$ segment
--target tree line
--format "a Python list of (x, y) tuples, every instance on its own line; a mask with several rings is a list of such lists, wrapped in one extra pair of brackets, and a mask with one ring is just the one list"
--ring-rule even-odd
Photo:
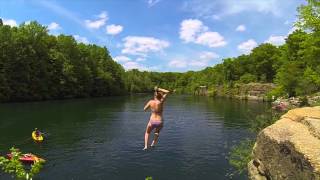
[(310, 94), (320, 90), (320, 3), (316, 0), (307, 0), (309, 4), (298, 7), (299, 19), (296, 24), (297, 29), (286, 38), (285, 43), (280, 46), (264, 43), (253, 49), (250, 54), (236, 57), (223, 59), (222, 63), (204, 69), (200, 71), (189, 71), (184, 73), (168, 72), (163, 73), (134, 70), (125, 71), (122, 66), (113, 60), (106, 47), (100, 47), (96, 45), (79, 43), (71, 36), (63, 35), (56, 36), (48, 34), (48, 28), (35, 22), (27, 24), (22, 24), (18, 27), (11, 27), (0, 23), (0, 101), (22, 101), (104, 96), (118, 95), (128, 93), (150, 92), (155, 85), (174, 90), (178, 93), (192, 93), (200, 86), (206, 86), (212, 89), (216, 87), (231, 88), (240, 83), (260, 82), (265, 83), (275, 83), (278, 87), (271, 92), (275, 96), (286, 95), (293, 96)]

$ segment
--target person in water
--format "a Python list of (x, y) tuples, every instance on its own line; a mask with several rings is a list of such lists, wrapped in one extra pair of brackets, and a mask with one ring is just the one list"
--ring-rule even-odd
[(41, 136), (41, 132), (36, 128), (35, 129), (35, 133), (36, 137), (37, 137)]
[(145, 112), (149, 107), (151, 111), (150, 121), (149, 119), (149, 121), (146, 128), (145, 135), (145, 145), (143, 150), (149, 149), (148, 148), (149, 135), (154, 128), (155, 130), (154, 140), (152, 142), (151, 147), (153, 147), (157, 144), (159, 136), (160, 130), (162, 129), (163, 125), (163, 106), (165, 99), (167, 95), (170, 91), (161, 88), (155, 87), (154, 97), (155, 98), (151, 100), (145, 105), (144, 110)]

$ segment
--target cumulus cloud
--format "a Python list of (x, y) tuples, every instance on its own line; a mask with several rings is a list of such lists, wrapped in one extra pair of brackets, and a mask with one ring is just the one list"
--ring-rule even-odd
[(255, 40), (251, 39), (249, 39), (249, 40), (242, 43), (238, 45), (238, 51), (239, 49), (242, 53), (246, 54), (249, 54), (253, 48), (257, 47), (257, 42)]
[(269, 43), (277, 46), (281, 45), (285, 43), (285, 38), (287, 37), (283, 36), (277, 36), (271, 35), (265, 42), (265, 43)]
[(130, 58), (126, 56), (121, 55), (119, 56), (114, 57), (114, 60), (117, 62), (121, 63), (122, 62), (127, 62), (132, 60)]
[(169, 47), (170, 43), (167, 41), (158, 39), (153, 37), (135, 36), (127, 36), (127, 37), (123, 39), (124, 43), (122, 51), (123, 54), (137, 55), (146, 57), (148, 53), (153, 52), (159, 52), (168, 47)]
[(108, 21), (108, 16), (106, 11), (101, 12), (99, 15), (98, 14), (96, 20), (85, 20), (85, 26), (90, 29), (98, 29), (106, 24), (107, 19)]
[(221, 47), (226, 45), (227, 43), (224, 39), (224, 37), (217, 32), (208, 31), (208, 27), (203, 24), (201, 20), (195, 19), (186, 19), (188, 20), (183, 20), (180, 25), (180, 30), (179, 35), (180, 33), (180, 39), (187, 43), (191, 42), (202, 45), (210, 47)]
[(48, 26), (48, 30), (52, 31), (62, 29), (60, 25), (58, 23), (54, 22), (50, 23)]
[(117, 25), (111, 24), (113, 25), (108, 25), (106, 28), (106, 30), (107, 34), (114, 35), (116, 35), (123, 31), (123, 26), (119, 25)]
[(269, 0), (240, 0), (242, 1), (234, 0), (215, 0), (217, 1), (209, 0), (191, 0), (185, 2), (183, 8), (186, 11), (194, 13), (197, 17), (210, 18), (216, 16), (220, 17), (233, 15), (238, 14), (244, 12), (255, 12), (267, 14), (271, 14), (277, 16), (281, 15), (287, 8), (296, 7), (294, 3), (289, 1)]
[(9, 25), (9, 26), (13, 27), (17, 26), (17, 22), (13, 19), (1, 19), (3, 20), (3, 24), (5, 25)]
[(89, 44), (89, 42), (87, 38), (85, 37), (84, 37), (77, 35), (73, 35), (73, 36), (77, 42), (84, 43), (85, 44)]
[(227, 44), (223, 36), (222, 36), (217, 32), (206, 32), (199, 35), (195, 42), (198, 44), (204, 45), (210, 47), (221, 47), (226, 45)]
[(241, 32), (246, 31), (246, 26), (242, 24), (243, 25), (239, 25), (236, 29), (236, 31)]
[(204, 26), (202, 22), (200, 20), (196, 19), (187, 19), (182, 21), (180, 27), (180, 38), (186, 42), (191, 42), (195, 41), (196, 37), (197, 34), (203, 32), (207, 31), (208, 29), (208, 27)]

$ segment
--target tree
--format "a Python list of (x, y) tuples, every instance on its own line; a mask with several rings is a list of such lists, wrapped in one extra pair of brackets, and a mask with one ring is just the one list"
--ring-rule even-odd
[(255, 66), (255, 74), (260, 81), (263, 82), (272, 82), (276, 72), (273, 65), (278, 59), (280, 54), (278, 48), (271, 44), (266, 43), (268, 44), (262, 44), (252, 50), (252, 52), (249, 57), (252, 61), (252, 62)]
[(288, 62), (282, 66), (278, 71), (276, 76), (276, 80), (277, 85), (283, 87), (284, 90), (288, 93), (289, 97), (296, 96), (296, 88), (297, 88), (300, 76), (303, 74), (303, 68), (301, 68), (301, 66), (299, 62)]
[(320, 2), (317, 0), (307, 0), (308, 2), (308, 4), (307, 5), (303, 5), (298, 8), (299, 15), (298, 16), (299, 19), (297, 23), (297, 26), (305, 30), (310, 30), (318, 34), (320, 31)]

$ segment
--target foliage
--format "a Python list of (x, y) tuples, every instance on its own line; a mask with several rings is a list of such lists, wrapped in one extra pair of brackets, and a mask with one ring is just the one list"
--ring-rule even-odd
[(252, 151), (255, 141), (256, 140), (251, 140), (247, 139), (242, 141), (237, 145), (233, 147), (229, 153), (229, 162), (232, 166), (236, 168), (236, 172), (240, 174), (244, 172), (247, 168), (247, 165), (252, 158)]
[(311, 30), (311, 31), (318, 32), (320, 31), (320, 18), (319, 20), (320, 14), (320, 2), (317, 0), (307, 0), (308, 2), (308, 4), (307, 5), (303, 5), (298, 8), (299, 14), (299, 20), (297, 23), (298, 27)]
[(310, 106), (309, 101), (308, 103), (308, 98), (305, 96), (304, 95), (301, 99), (301, 101), (299, 105), (301, 107), (306, 106)]
[(153, 178), (149, 176), (150, 177), (146, 177), (145, 180), (153, 180)]
[(270, 125), (271, 125), (279, 119), (285, 112), (278, 112), (271, 109), (267, 111), (259, 115), (258, 115), (254, 118), (252, 118), (252, 120), (250, 124), (250, 131), (255, 132), (253, 133), (258, 133), (265, 128)]
[(0, 26), (0, 48), (3, 53), (0, 53), (0, 101), (19, 101), (38, 100), (55, 99), (75, 97), (102, 96), (121, 94), (125, 93), (124, 74), (124, 69), (111, 58), (108, 51), (105, 47), (101, 47), (89, 44), (77, 43), (72, 36), (61, 35), (57, 36), (49, 35), (46, 27), (41, 25), (36, 22), (32, 22), (28, 24), (22, 24), (18, 27), (11, 27), (7, 25)]
[[(240, 174), (247, 170), (247, 165), (252, 158), (252, 151), (255, 141), (255, 139), (248, 139), (241, 141), (239, 144), (234, 146), (231, 150), (229, 154), (229, 162), (236, 170), (236, 172)], [(252, 119), (250, 130), (252, 132), (257, 134), (258, 133), (263, 129), (277, 121), (285, 112), (277, 112), (270, 109), (264, 113), (256, 116), (255, 118), (252, 117), (248, 119)]]
[(245, 74), (241, 76), (239, 81), (242, 83), (246, 83), (255, 82), (257, 81), (256, 76), (249, 73), (245, 73)]
[(270, 91), (270, 92), (267, 93), (267, 99), (270, 100), (274, 100), (279, 97), (287, 95), (286, 94), (286, 90), (285, 92), (284, 88), (280, 85), (278, 86)]
[(237, 93), (233, 88), (235, 84), (255, 82), (264, 83), (276, 83), (278, 88), (269, 95), (273, 96), (287, 95), (292, 96), (309, 94), (320, 90), (320, 6), (317, 0), (307, 0), (308, 4), (299, 7), (299, 19), (296, 24), (297, 30), (291, 33), (286, 39), (285, 44), (277, 46), (267, 43), (261, 44), (252, 50), (251, 54), (236, 57), (223, 59), (221, 63), (212, 67), (208, 67), (200, 71), (189, 71), (184, 73), (166, 72), (162, 73), (156, 72), (140, 71), (136, 69), (126, 71), (112, 59), (106, 47), (101, 47), (90, 44), (77, 43), (72, 36), (61, 35), (57, 36), (49, 35), (46, 27), (34, 22), (27, 24), (22, 24), (18, 27), (11, 27), (7, 25), (0, 25), (0, 49), (5, 53), (0, 53), (0, 101), (15, 101), (38, 100), (98, 96), (105, 96), (129, 93), (140, 93), (151, 92), (154, 86), (164, 87), (179, 93), (192, 94), (200, 86), (207, 86), (210, 95), (224, 95), (231, 96)]
[(29, 171), (25, 170), (25, 168), (24, 166), (19, 159), (21, 155), (21, 153), (18, 149), (12, 148), (10, 149), (12, 156), (10, 160), (4, 157), (1, 157), (0, 155), (0, 165), (3, 171), (12, 175), (19, 179), (24, 179), (28, 180), (33, 178), (35, 175), (39, 173), (43, 166), (44, 161), (39, 161), (34, 163)]

